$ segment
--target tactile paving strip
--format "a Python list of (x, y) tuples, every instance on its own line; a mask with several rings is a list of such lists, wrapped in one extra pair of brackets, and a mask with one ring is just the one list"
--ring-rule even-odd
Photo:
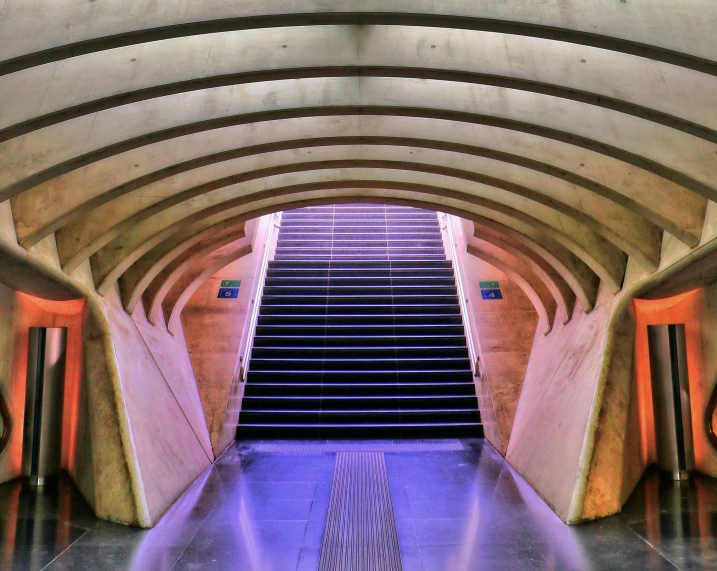
[(343, 452), (348, 451), (402, 452), (462, 451), (466, 449), (460, 440), (451, 439), (446, 440), (422, 442), (418, 441), (395, 442), (389, 441), (327, 442), (305, 443), (281, 442), (260, 442), (252, 445), (252, 449), (257, 452), (272, 453), (307, 454)]
[(318, 571), (402, 571), (398, 540), (384, 455), (382, 452), (338, 452), (336, 459), (320, 556)]

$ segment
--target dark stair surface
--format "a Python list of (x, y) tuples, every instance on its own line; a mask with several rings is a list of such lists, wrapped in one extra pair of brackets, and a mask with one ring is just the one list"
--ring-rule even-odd
[(304, 208), (283, 213), (274, 262), (269, 263), (237, 433), (237, 438), (340, 438), (479, 437), (483, 435), (452, 265), (446, 258), (437, 213), (408, 207), (355, 204)]

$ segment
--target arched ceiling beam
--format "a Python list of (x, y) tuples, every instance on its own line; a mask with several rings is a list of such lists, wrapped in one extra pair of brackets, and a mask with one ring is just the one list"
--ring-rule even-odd
[(243, 215), (216, 218), (215, 216), (202, 223), (192, 225), (158, 244), (125, 271), (119, 280), (123, 304), (126, 309), (130, 307), (134, 308), (140, 300), (143, 293), (163, 271), (191, 249), (213, 241), (218, 241), (228, 237), (238, 238), (240, 234), (245, 234), (245, 225), (248, 219)]
[[(225, 232), (218, 236), (214, 235), (198, 243), (181, 253), (161, 270), (145, 289), (140, 290), (136, 288), (128, 292), (122, 291), (123, 304), (128, 313), (132, 313), (138, 302), (144, 297), (148, 308), (147, 314), (151, 316), (157, 314), (159, 306), (169, 290), (185, 271), (199, 260), (203, 259), (224, 246), (245, 237), (246, 233), (243, 230), (231, 233)], [(121, 278), (118, 283), (124, 284)]]
[[(477, 157), (498, 161), (559, 179), (555, 184), (569, 183), (616, 203), (673, 235), (691, 247), (699, 242), (699, 233), (677, 223), (634, 199), (593, 180), (530, 158), (488, 148), (440, 141), (402, 137), (357, 137), (322, 137), (315, 139), (301, 139), (244, 147), (221, 152), (175, 164), (132, 179), (98, 194), (91, 195), (82, 203), (75, 196), (74, 201), (61, 199), (60, 190), (46, 189), (57, 196), (55, 201), (36, 204), (37, 193), (31, 192), (13, 199), (13, 208), (18, 226), (19, 242), (26, 247), (31, 247), (54, 231), (58, 233), (58, 248), (64, 234), (71, 245), (79, 244), (79, 236), (86, 236), (88, 231), (86, 225), (79, 224), (65, 232), (66, 225), (70, 224), (81, 216), (101, 207), (110, 201), (134, 192), (141, 191), (149, 186), (197, 169), (247, 157), (258, 156), (292, 150), (305, 152), (310, 149), (335, 146), (368, 146), (407, 147), (467, 155), (466, 160)], [(118, 214), (114, 207), (98, 211), (95, 216), (100, 218), (103, 230), (108, 218), (116, 218)], [(157, 196), (156, 191), (150, 190), (152, 196)], [(655, 195), (659, 197), (660, 193), (656, 188)], [(656, 200), (658, 207), (663, 203)]]
[[(619, 121), (589, 112), (588, 106), (576, 103), (580, 108), (565, 110), (566, 102), (554, 98), (530, 94), (530, 102), (522, 92), (497, 91), (493, 94), (461, 91), (456, 84), (452, 89), (452, 100), (440, 100), (438, 93), (447, 83), (429, 92), (430, 81), (410, 87), (404, 83), (391, 84), (389, 79), (377, 79), (373, 82), (363, 79), (360, 90), (337, 82), (335, 90), (347, 89), (331, 98), (337, 100), (355, 99), (360, 92), (365, 100), (376, 97), (372, 90), (383, 92), (400, 89), (391, 96), (399, 104), (386, 106), (379, 104), (310, 106), (310, 99), (318, 99), (318, 92), (306, 97), (307, 107), (260, 111), (209, 118), (177, 125), (180, 109), (174, 114), (167, 98), (151, 101), (165, 110), (138, 110), (132, 115), (135, 125), (125, 124), (123, 129), (103, 131), (106, 142), (88, 141), (89, 125), (76, 125), (85, 134), (82, 140), (47, 132), (52, 127), (0, 144), (0, 158), (5, 157), (0, 200), (8, 199), (50, 180), (94, 162), (151, 144), (205, 131), (237, 125), (295, 118), (346, 115), (398, 116), (447, 120), (502, 128), (522, 133), (527, 133), (573, 145), (605, 155), (646, 170), (710, 199), (717, 200), (717, 147), (711, 143), (662, 127), (621, 115)], [(204, 102), (212, 114), (226, 113), (224, 105), (237, 106), (228, 92), (222, 97), (212, 89), (213, 100)], [(491, 114), (465, 111), (462, 107), (488, 110), (493, 99), (506, 99), (501, 113)], [(246, 104), (273, 106), (277, 104), (258, 103), (270, 94), (247, 93)], [(419, 107), (408, 104), (422, 101), (427, 105), (437, 97), (436, 105), (453, 106), (442, 108)], [(288, 92), (283, 97), (289, 99), (290, 87), (277, 85), (271, 89)], [(51, 141), (62, 141), (62, 148), (47, 148)], [(685, 148), (690, 150), (689, 161), (681, 155)], [(196, 101), (195, 117), (202, 114)], [(18, 155), (16, 150), (19, 145), (26, 151)], [(522, 120), (528, 114), (535, 122)], [(299, 85), (290, 85), (300, 91)], [(570, 123), (564, 118), (571, 115)]]
[(519, 263), (516, 259), (512, 259), (499, 251), (493, 250), (485, 244), (473, 239), (467, 246), (467, 253), (479, 258), (503, 272), (517, 285), (521, 288), (533, 305), (543, 326), (543, 334), (547, 335), (552, 329), (557, 309), (557, 305), (544, 283), (526, 267)]
[[(145, 208), (128, 215), (119, 224), (112, 225), (105, 220), (106, 231), (82, 247), (80, 242), (74, 242), (83, 257), (76, 256), (63, 265), (71, 272), (86, 257), (97, 251), (119, 235), (155, 215), (176, 205), (219, 189), (249, 181), (293, 173), (364, 168), (376, 170), (392, 170), (423, 173), (459, 179), (498, 189), (535, 202), (562, 214), (592, 230), (635, 259), (641, 266), (649, 271), (654, 271), (659, 264), (661, 236), (656, 227), (614, 205), (602, 203), (590, 204), (588, 197), (572, 196), (578, 189), (567, 189), (567, 196), (556, 195), (570, 203), (545, 195), (558, 185), (557, 181), (551, 185), (548, 180), (541, 191), (485, 174), (423, 162), (395, 161), (367, 159), (316, 161), (286, 164), (280, 161), (281, 165), (237, 174), (187, 189), (151, 204), (135, 201), (136, 206)], [(482, 185), (464, 189), (480, 195)], [(539, 188), (539, 181), (533, 180), (533, 184)]]
[[(289, 194), (295, 194), (314, 191), (353, 188), (363, 188), (405, 191), (449, 199), (476, 207), (491, 217), (497, 216), (517, 221), (547, 235), (582, 259), (608, 286), (615, 293), (620, 289), (625, 270), (626, 256), (607, 242), (583, 226), (571, 224), (569, 219), (552, 219), (550, 210), (541, 214), (545, 221), (514, 207), (492, 200), (448, 188), (402, 180), (382, 180), (378, 177), (360, 181), (353, 177), (343, 179), (340, 171), (338, 178), (328, 174), (329, 179), (267, 188), (264, 182), (258, 187), (263, 190), (236, 198), (237, 192), (231, 187), (224, 189), (216, 198), (199, 197), (161, 213), (139, 224), (107, 245), (96, 254), (92, 266), (101, 292), (106, 291), (107, 283), (116, 281), (122, 266), (120, 260), (134, 250), (139, 251), (148, 248), (148, 244), (192, 221), (259, 200), (263, 197), (276, 198)], [(522, 204), (524, 209), (540, 212), (539, 205)]]
[(251, 253), (252, 249), (251, 240), (247, 238), (243, 238), (218, 250), (184, 273), (167, 294), (158, 307), (162, 308), (163, 317), (153, 316), (153, 323), (157, 324), (158, 319), (164, 319), (169, 331), (174, 334), (178, 332), (179, 317), (184, 307), (196, 290), (218, 271), (233, 262)]
[[(357, 1), (334, 5), (329, 13), (321, 3), (305, 6), (302, 12), (282, 13), (284, 6), (269, 1), (263, 14), (242, 5), (243, 13), (235, 7), (228, 13), (195, 21), (177, 6), (160, 14), (148, 11), (140, 21), (134, 20), (135, 12), (123, 13), (110, 4), (101, 18), (96, 15), (82, 24), (82, 17), (75, 12), (74, 28), (69, 33), (64, 29), (53, 31), (63, 19), (63, 14), (47, 10), (34, 10), (33, 17), (39, 26), (48, 32), (27, 37), (27, 26), (18, 26), (24, 15), (21, 10), (6, 9), (10, 16), (19, 14), (18, 18), (7, 17), (0, 32), (11, 40), (1, 54), (0, 71), (2, 75), (64, 59), (111, 49), (168, 39), (248, 29), (321, 25), (410, 26), (485, 31), (554, 40), (629, 54), (664, 62), (717, 76), (717, 62), (713, 60), (714, 42), (698, 42), (697, 38), (707, 38), (717, 21), (708, 1), (690, 11), (701, 15), (699, 22), (704, 25), (704, 34), (695, 34), (696, 17), (687, 18), (681, 29), (674, 24), (686, 16), (675, 10), (665, 11), (665, 21), (648, 25), (658, 10), (640, 10), (633, 18), (625, 17), (629, 8), (620, 13), (614, 10), (614, 5), (600, 2), (575, 2), (571, 9), (552, 12), (543, 9), (531, 10), (529, 6), (512, 5), (511, 12), (489, 8), (487, 2), (475, 2), (475, 14), (463, 6), (455, 13), (445, 13), (445, 6), (429, 2), (411, 3), (409, 12), (399, 3), (385, 3), (378, 8)], [(603, 33), (597, 33), (595, 28), (586, 25), (600, 21)], [(648, 21), (642, 26), (634, 25), (635, 21)], [(43, 23), (50, 13), (56, 17)], [(479, 17), (487, 12), (493, 17)]]
[(484, 73), (428, 68), (388, 66), (344, 65), (322, 67), (302, 67), (242, 72), (211, 77), (205, 77), (125, 92), (64, 108), (19, 122), (0, 129), (0, 143), (67, 121), (122, 106), (172, 95), (228, 86), (299, 79), (360, 77), (378, 77), (431, 80), (497, 87), (530, 92), (573, 101), (606, 109), (656, 123), (717, 144), (717, 130), (653, 108), (582, 89), (570, 88), (527, 79), (514, 78)]
[(553, 268), (568, 285), (583, 309), (587, 313), (593, 309), (597, 296), (598, 284), (597, 280), (589, 280), (590, 276), (585, 274), (582, 265), (571, 252), (552, 242), (542, 235), (521, 232), (511, 227), (486, 217), (474, 217), (473, 222), (481, 231), (495, 235), (518, 248), (530, 250), (535, 259), (543, 260)]
[(567, 283), (553, 267), (544, 259), (528, 248), (517, 244), (512, 244), (508, 241), (493, 233), (482, 230), (479, 224), (467, 221), (470, 225), (472, 235), (508, 253), (528, 266), (535, 275), (543, 281), (555, 300), (558, 308), (556, 313), (562, 315), (563, 323), (567, 323), (571, 317), (576, 296)]
[[(27, 247), (91, 209), (102, 205), (109, 199), (194, 169), (246, 156), (274, 153), (287, 149), (320, 145), (357, 143), (397, 145), (410, 142), (417, 146), (458, 151), (462, 145), (467, 154), (492, 158), (549, 174), (583, 186), (630, 209), (671, 233), (690, 246), (695, 246), (701, 236), (706, 200), (680, 186), (645, 171), (596, 153), (540, 137), (489, 127), (477, 128), (469, 124), (435, 120), (394, 117), (353, 116), (340, 118), (324, 117), (271, 122), (259, 131), (249, 125), (207, 132), (144, 147), (88, 166), (43, 184), (14, 198), (12, 202), (18, 239)], [(294, 138), (297, 132), (311, 134), (316, 137), (276, 141), (276, 137), (289, 132)], [(318, 136), (324, 134), (357, 133), (372, 134), (365, 137)], [(247, 148), (246, 155), (234, 149), (235, 141), (243, 141)], [(113, 209), (97, 213), (104, 227), (105, 216), (112, 216)], [(148, 190), (152, 195), (161, 194), (164, 185)], [(424, 137), (391, 137), (386, 134), (411, 135), (415, 133)], [(424, 140), (427, 132), (436, 141)]]
[[(188, 225), (203, 221), (207, 225), (228, 217), (243, 215), (250, 218), (265, 213), (289, 208), (284, 203), (299, 194), (304, 200), (293, 203), (295, 208), (311, 199), (326, 197), (322, 203), (347, 202), (346, 195), (356, 183), (352, 181), (344, 182), (345, 190), (336, 190), (338, 185), (335, 180), (322, 183), (289, 187), (282, 189), (273, 189), (252, 198), (253, 202), (247, 205), (247, 198), (233, 199), (195, 213), (156, 233), (152, 228), (146, 229), (148, 236), (136, 237), (127, 242), (108, 246), (104, 256), (96, 255), (91, 262), (100, 293), (105, 292), (115, 280), (153, 248)], [(404, 185), (399, 186), (403, 191), (390, 191), (394, 196), (385, 196), (386, 192), (377, 190), (375, 180), (358, 191), (354, 190), (351, 199), (363, 199), (412, 204), (431, 209), (452, 210), (463, 218), (483, 220), (487, 215), (518, 229), (513, 231), (530, 233), (533, 240), (545, 245), (567, 270), (570, 282), (579, 293), (584, 308), (589, 311), (592, 307), (597, 291), (597, 275), (567, 247), (548, 236), (543, 225), (538, 229), (525, 222), (514, 220), (507, 215), (489, 211), (461, 201), (442, 196), (438, 200), (430, 194), (420, 195), (420, 185), (415, 185), (407, 192)], [(252, 206), (263, 211), (246, 214)], [(408, 196), (403, 201), (395, 196)], [(475, 212), (476, 207), (482, 214)]]

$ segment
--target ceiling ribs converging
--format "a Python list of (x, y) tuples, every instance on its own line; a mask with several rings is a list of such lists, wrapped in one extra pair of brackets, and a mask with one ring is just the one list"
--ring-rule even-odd
[[(163, 8), (130, 13), (117, 2), (98, 3), (88, 12), (7, 0), (0, 30), (0, 200), (10, 200), (19, 244), (29, 249), (54, 234), (62, 269), (71, 274), (88, 261), (99, 292), (118, 286), (126, 309), (132, 312), (142, 298), (154, 321), (169, 320), (184, 296), (210, 268), (251, 251), (243, 223), (262, 214), (305, 205), (365, 201), (413, 205), (457, 214), (473, 224), (470, 252), (505, 268), (531, 291), (549, 323), (572, 316), (574, 306), (590, 312), (600, 286), (619, 292), (630, 259), (647, 273), (660, 267), (664, 232), (692, 248), (700, 243), (708, 201), (717, 199), (717, 41), (712, 33), (717, 19), (707, 0), (698, 0), (690, 14), (665, 6), (648, 8), (627, 3), (605, 10), (602, 2), (567, 1), (558, 12), (517, 5), (506, 11), (490, 3), (445, 4), (428, 0), (406, 3), (396, 0), (377, 3), (339, 0), (328, 13), (319, 0), (302, 3), (302, 11), (287, 13), (281, 1), (217, 7), (208, 19), (197, 6), (193, 12), (172, 0)], [(28, 33), (28, 21), (47, 33)]]

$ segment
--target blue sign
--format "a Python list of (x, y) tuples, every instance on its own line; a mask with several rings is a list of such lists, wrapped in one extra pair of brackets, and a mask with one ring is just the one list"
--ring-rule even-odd
[(487, 300), (493, 300), (502, 299), (501, 289), (482, 289), (481, 291), (482, 299)]
[(238, 298), (239, 288), (233, 287), (227, 288), (220, 288), (217, 297), (220, 298), (229, 299)]

